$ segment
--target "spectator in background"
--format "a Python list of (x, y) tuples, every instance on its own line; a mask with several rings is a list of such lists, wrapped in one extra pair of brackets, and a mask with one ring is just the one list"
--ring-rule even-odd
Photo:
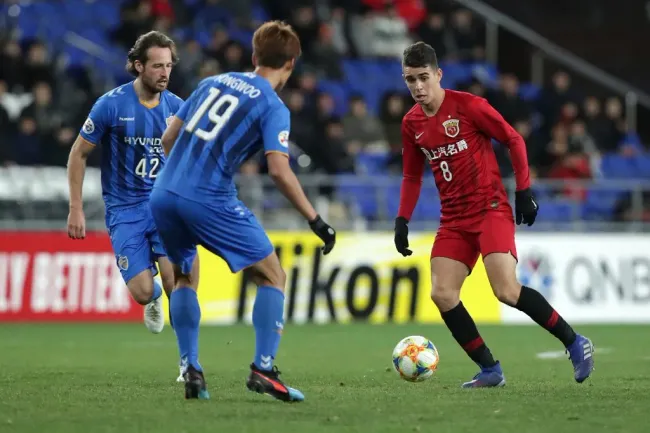
[(460, 9), (452, 14), (451, 29), (455, 45), (456, 56), (461, 60), (481, 60), (484, 58), (485, 32), (482, 25), (473, 19), (472, 12), (466, 9)]
[(562, 106), (568, 103), (574, 103), (579, 100), (578, 96), (571, 86), (571, 78), (565, 71), (557, 71), (552, 78), (552, 83), (550, 87), (545, 87), (542, 93), (539, 110), (542, 117), (542, 129), (549, 132), (558, 120), (558, 116), (561, 111)]
[(366, 20), (364, 20), (364, 25), (368, 28), (362, 33), (358, 33), (356, 43), (358, 47), (362, 45), (367, 45), (369, 49), (365, 52), (368, 56), (393, 59), (397, 59), (401, 58), (403, 52), (406, 47), (412, 43), (406, 22), (403, 18), (398, 15), (397, 10), (392, 4), (389, 4), (384, 11), (371, 12)]
[(217, 26), (212, 31), (212, 36), (205, 49), (205, 55), (217, 59), (225, 49), (229, 42), (229, 36), (225, 28)]
[(156, 20), (152, 13), (152, 6), (150, 0), (141, 0), (124, 3), (121, 10), (121, 24), (112, 34), (113, 40), (121, 45), (126, 49), (129, 49), (138, 36), (152, 29)]
[(8, 154), (10, 162), (15, 164), (29, 166), (34, 165), (38, 165), (42, 163), (41, 154), (41, 139), (37, 127), (37, 123), (34, 118), (25, 115), (20, 117), (18, 124), (18, 131), (15, 137), (11, 142), (11, 146)]
[(314, 43), (318, 38), (320, 24), (317, 18), (316, 12), (313, 6), (303, 5), (292, 11), (289, 22), (297, 33), (301, 41), (303, 56), (306, 58), (311, 58), (313, 54), (313, 47)]
[(508, 123), (513, 124), (519, 121), (528, 121), (531, 115), (532, 107), (519, 96), (519, 81), (514, 74), (504, 74), (500, 77), (499, 88), (488, 98), (496, 110), (501, 113), (504, 118)]
[(334, 44), (333, 37), (334, 36), (332, 27), (327, 24), (322, 24), (319, 29), (318, 38), (312, 46), (311, 55), (305, 58), (305, 61), (322, 72), (322, 78), (334, 80), (341, 80), (344, 78), (341, 66), (341, 56)]
[(361, 95), (353, 95), (349, 101), (349, 111), (343, 120), (343, 130), (347, 149), (350, 154), (356, 154), (362, 151), (376, 151), (385, 152), (388, 148), (383, 131), (382, 126), (378, 118), (368, 112), (367, 104)]
[(589, 96), (584, 100), (583, 107), (583, 112), (586, 129), (589, 135), (593, 137), (598, 148), (606, 152), (613, 151), (617, 148), (618, 137), (613, 137), (611, 133), (612, 131), (611, 126), (605, 117), (602, 111), (602, 105), (598, 98), (594, 96)]
[(230, 41), (225, 45), (223, 52), (218, 55), (217, 59), (225, 71), (244, 71), (252, 68), (252, 62), (250, 56), (238, 42)]
[(381, 105), (380, 119), (384, 127), (384, 134), (388, 143), (389, 151), (389, 156), (387, 162), (387, 171), (394, 174), (402, 174), (402, 148), (401, 125), (402, 119), (407, 110), (404, 96), (397, 93), (388, 93), (385, 97)]
[(65, 125), (57, 130), (53, 136), (43, 138), (43, 148), (41, 152), (43, 157), (43, 161), (45, 165), (53, 166), (66, 167), (71, 147), (76, 138), (78, 131), (70, 125)]
[(27, 116), (35, 120), (39, 134), (45, 136), (51, 136), (56, 128), (60, 126), (62, 120), (59, 109), (55, 105), (52, 98), (52, 90), (47, 82), (40, 82), (35, 85), (33, 89), (34, 98), (34, 102), (23, 111), (23, 115)]
[(26, 90), (24, 82), (24, 65), (22, 55), (22, 49), (16, 40), (11, 39), (6, 42), (2, 48), (2, 52), (0, 55), (0, 79), (6, 83), (8, 93), (21, 93)]
[(434, 46), (439, 60), (446, 60), (450, 54), (454, 52), (454, 42), (453, 35), (449, 28), (446, 26), (444, 14), (439, 13), (430, 13), (425, 21), (423, 21), (417, 29), (417, 36), (423, 41)]
[(286, 98), (286, 104), (291, 113), (291, 140), (297, 143), (305, 143), (313, 139), (312, 113), (309, 112), (306, 106), (306, 102), (304, 93), (298, 90), (290, 90)]
[(40, 42), (35, 42), (28, 48), (27, 57), (25, 61), (23, 72), (24, 76), (23, 77), (25, 89), (32, 90), (37, 83), (43, 82), (48, 84), (53, 88), (55, 84), (55, 79), (54, 68), (50, 59), (46, 48), (44, 44)]
[(623, 115), (623, 107), (619, 98), (615, 97), (610, 97), (605, 102), (605, 116), (606, 118), (605, 123), (608, 127), (609, 131), (608, 136), (609, 140), (610, 140), (618, 145), (621, 141), (626, 127)]

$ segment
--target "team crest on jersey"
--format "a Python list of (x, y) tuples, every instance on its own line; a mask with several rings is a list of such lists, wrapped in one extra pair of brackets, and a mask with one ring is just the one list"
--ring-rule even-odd
[(459, 120), (457, 119), (450, 119), (442, 123), (443, 126), (445, 130), (445, 134), (450, 137), (452, 138), (456, 137), (459, 133)]
[(173, 113), (171, 114), (166, 119), (166, 124), (168, 128), (171, 123), (174, 115)]
[(90, 117), (88, 117), (84, 123), (83, 126), (83, 131), (87, 134), (91, 134), (94, 132), (95, 128), (95, 127), (94, 123)]
[(128, 259), (127, 257), (123, 255), (119, 255), (117, 259), (117, 264), (119, 268), (120, 269), (124, 271), (128, 270), (129, 264)]

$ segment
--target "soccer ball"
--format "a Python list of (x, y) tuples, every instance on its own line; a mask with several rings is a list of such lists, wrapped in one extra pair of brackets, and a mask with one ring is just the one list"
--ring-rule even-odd
[(439, 356), (438, 351), (432, 342), (426, 338), (421, 336), (410, 336), (401, 340), (395, 347), (393, 351), (393, 367), (402, 379), (411, 382), (420, 382), (432, 377), (437, 367), (439, 360)]

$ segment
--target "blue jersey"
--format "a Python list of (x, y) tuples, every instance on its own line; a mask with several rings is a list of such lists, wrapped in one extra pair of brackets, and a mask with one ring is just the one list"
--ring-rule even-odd
[(242, 163), (262, 149), (266, 152), (279, 152), (288, 155), (288, 142), (290, 126), (290, 113), (267, 80), (253, 73), (228, 73), (204, 79), (176, 114), (184, 124), (156, 184), (156, 188), (161, 188), (188, 199), (203, 201), (208, 198), (212, 201), (224, 201), (236, 197), (237, 193), (233, 178)]
[(149, 106), (139, 100), (132, 81), (108, 92), (97, 100), (82, 128), (80, 134), (86, 141), (101, 148), (101, 179), (103, 196), (107, 211), (117, 208), (133, 206), (148, 200), (154, 182), (165, 162), (161, 141), (162, 135), (172, 117), (178, 112), (183, 102), (179, 97), (166, 90), (161, 93), (159, 103), (153, 106)]

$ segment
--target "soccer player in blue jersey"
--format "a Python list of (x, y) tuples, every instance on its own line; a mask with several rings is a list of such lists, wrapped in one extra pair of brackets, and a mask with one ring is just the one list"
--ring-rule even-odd
[(209, 399), (202, 368), (198, 359), (198, 338), (201, 313), (196, 293), (196, 282), (190, 274), (198, 243), (224, 259), (233, 274), (248, 267), (258, 288), (252, 315), (256, 339), (255, 355), (246, 384), (249, 389), (288, 402), (304, 400), (301, 392), (284, 384), (274, 363), (283, 328), (284, 292), (286, 277), (272, 244), (255, 216), (238, 198), (233, 178), (244, 161), (261, 150), (265, 152), (271, 177), (282, 192), (308, 221), (311, 228), (324, 242), (323, 253), (328, 254), (335, 245), (335, 231), (321, 219), (305, 195), (289, 164), (288, 141), (290, 126), (289, 110), (276, 94), (288, 80), (301, 51), (299, 38), (289, 25), (279, 22), (268, 22), (258, 28), (253, 37), (254, 73), (228, 73), (204, 79), (177, 113), (163, 136), (163, 146), (169, 155), (151, 194), (150, 206), (162, 240), (174, 268), (176, 282), (171, 298), (171, 311), (182, 361), (185, 366), (185, 398)]
[(161, 298), (163, 289), (154, 278), (158, 273), (156, 260), (160, 269), (162, 285), (169, 296), (174, 284), (172, 268), (158, 235), (148, 203), (152, 187), (165, 162), (165, 157), (161, 143), (162, 135), (172, 117), (178, 112), (183, 102), (180, 98), (166, 90), (172, 67), (177, 61), (175, 44), (169, 37), (155, 30), (139, 37), (128, 54), (127, 71), (136, 76), (135, 80), (111, 90), (96, 101), (71, 150), (68, 163), (68, 176), (70, 195), (68, 225), (68, 235), (74, 239), (83, 239), (85, 235), (85, 218), (82, 203), (82, 187), (87, 157), (98, 146), (101, 153), (101, 182), (106, 211), (106, 224), (119, 269), (134, 300), (144, 306), (144, 323), (152, 333), (160, 333), (164, 326)]

